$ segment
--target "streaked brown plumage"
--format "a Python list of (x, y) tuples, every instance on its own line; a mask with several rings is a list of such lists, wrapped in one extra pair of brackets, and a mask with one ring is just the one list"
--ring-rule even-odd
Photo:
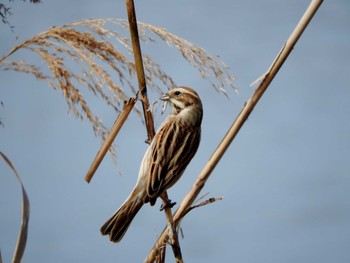
[(178, 181), (196, 152), (200, 143), (201, 125), (203, 112), (201, 100), (198, 95), (193, 89), (186, 87), (178, 87), (171, 90), (160, 99), (171, 105), (171, 113), (165, 120), (158, 130), (146, 152), (140, 166), (138, 179), (135, 187), (127, 199), (114, 215), (102, 226), (101, 231), (102, 235), (109, 235), (110, 240), (114, 242), (119, 242), (122, 238), (127, 230), (132, 220), (144, 203), (150, 202), (151, 206), (155, 204), (156, 200), (165, 191)]

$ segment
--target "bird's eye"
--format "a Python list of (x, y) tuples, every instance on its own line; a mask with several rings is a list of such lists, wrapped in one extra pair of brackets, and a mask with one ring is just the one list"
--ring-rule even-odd
[(179, 91), (175, 91), (174, 95), (175, 94), (177, 96), (181, 94), (181, 92)]

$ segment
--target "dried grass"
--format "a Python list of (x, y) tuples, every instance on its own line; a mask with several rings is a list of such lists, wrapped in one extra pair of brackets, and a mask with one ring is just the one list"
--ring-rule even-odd
[[(28, 196), (20, 176), (16, 170), (14, 166), (10, 160), (5, 154), (0, 151), (0, 155), (5, 162), (11, 169), (16, 177), (21, 187), (22, 193), (22, 214), (21, 225), (17, 240), (16, 246), (13, 255), (12, 262), (14, 263), (18, 263), (22, 262), (22, 259), (25, 251), (27, 240), (28, 234), (28, 230), (30, 214), (30, 205)], [(1, 253), (0, 254), (0, 263), (2, 262)]]
[[(128, 94), (134, 96), (137, 92), (132, 81), (136, 74), (134, 62), (127, 57), (132, 51), (132, 46), (129, 39), (121, 34), (129, 30), (127, 21), (118, 19), (89, 19), (51, 28), (38, 34), (18, 45), (0, 59), (0, 70), (12, 70), (31, 74), (38, 79), (46, 80), (53, 89), (61, 90), (66, 100), (70, 112), (82, 119), (86, 118), (92, 125), (95, 134), (104, 141), (108, 133), (100, 118), (93, 113), (83, 96), (83, 87), (98, 96), (109, 106), (120, 113), (124, 101), (129, 98)], [(140, 39), (144, 41), (155, 42), (153, 34), (171, 46), (176, 47), (187, 61), (198, 70), (201, 77), (209, 80), (215, 89), (226, 94), (225, 86), (230, 86), (235, 90), (232, 82), (235, 78), (229, 73), (226, 65), (216, 56), (210, 55), (201, 48), (161, 28), (139, 22)], [(170, 76), (166, 74), (156, 62), (149, 56), (145, 55), (143, 58), (146, 77), (148, 87), (160, 95), (165, 86), (168, 90), (176, 85)], [(8, 56), (23, 49), (31, 51), (40, 56), (49, 71), (27, 62), (19, 61), (9, 61)], [(139, 110), (135, 108), (136, 112), (141, 116)], [(117, 25), (121, 30), (115, 30)], [(112, 148), (111, 154), (116, 154)]]

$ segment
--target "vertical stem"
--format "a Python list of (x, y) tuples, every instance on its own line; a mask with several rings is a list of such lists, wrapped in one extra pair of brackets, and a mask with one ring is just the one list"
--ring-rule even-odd
[[(148, 142), (149, 144), (155, 135), (154, 125), (152, 112), (149, 109), (149, 103), (147, 93), (146, 81), (144, 72), (142, 56), (139, 38), (137, 23), (136, 14), (133, 0), (126, 0), (126, 4), (129, 24), (130, 34), (132, 42), (133, 51), (134, 55), (136, 72), (137, 72), (138, 82), (141, 98), (146, 125), (148, 137)], [(171, 210), (166, 208), (166, 213), (169, 223), (169, 227), (173, 233), (173, 238), (175, 241), (172, 245), (173, 250), (175, 258), (177, 263), (183, 263), (181, 252), (175, 227), (173, 223)], [(165, 194), (167, 198), (167, 193), (165, 191), (164, 196)]]
[(137, 74), (138, 79), (138, 83), (141, 96), (142, 105), (147, 129), (148, 138), (148, 142), (151, 141), (155, 134), (153, 118), (152, 112), (149, 109), (149, 103), (147, 95), (147, 91), (145, 75), (143, 65), (142, 55), (140, 45), (136, 16), (134, 4), (133, 0), (126, 0), (126, 4), (129, 24), (131, 40), (132, 40), (132, 44), (135, 62), (135, 66)]

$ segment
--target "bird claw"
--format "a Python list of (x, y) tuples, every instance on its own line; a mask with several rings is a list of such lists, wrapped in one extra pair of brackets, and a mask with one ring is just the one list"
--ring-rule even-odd
[(162, 203), (160, 207), (160, 211), (162, 211), (167, 208), (173, 208), (176, 204), (176, 202), (172, 202), (169, 200), (170, 201), (166, 203)]

